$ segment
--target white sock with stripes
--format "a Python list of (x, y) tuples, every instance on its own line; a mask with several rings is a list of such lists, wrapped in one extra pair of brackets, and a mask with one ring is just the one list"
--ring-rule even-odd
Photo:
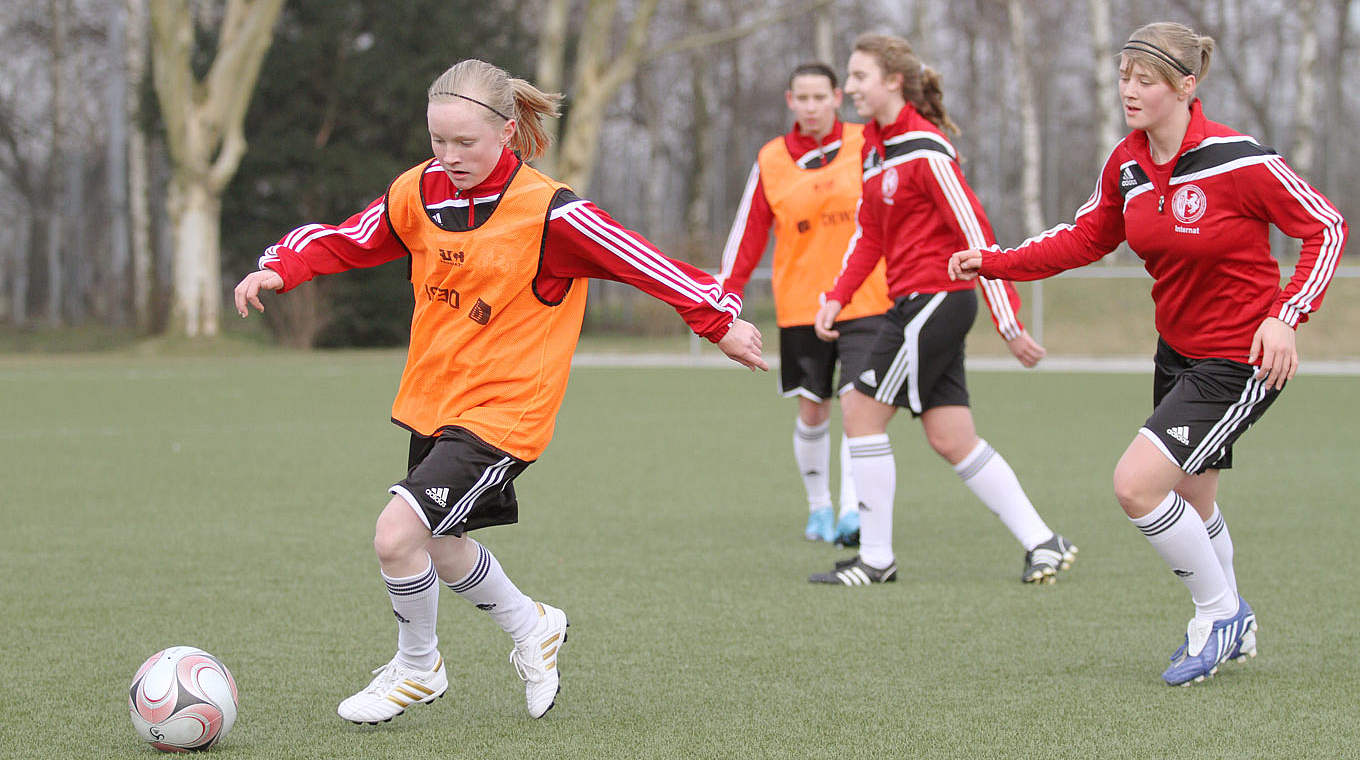
[(1238, 605), (1237, 598), (1231, 589), (1200, 517), (1184, 499), (1172, 490), (1150, 514), (1131, 520), (1148, 539), (1154, 548), (1190, 591), (1196, 608), (1195, 619), (1203, 621), (1213, 621), (1230, 617), (1237, 612)]
[(394, 578), (380, 572), (386, 585), (398, 623), (398, 636), (397, 659), (405, 665), (422, 670), (432, 670), (438, 661), (436, 624), (438, 603), (438, 579), (431, 560), (425, 571), (413, 576)]
[(831, 505), (829, 466), (829, 420), (817, 426), (810, 426), (803, 422), (801, 418), (797, 418), (793, 442), (795, 459), (805, 487), (810, 512)]
[(840, 447), (840, 472), (839, 517), (843, 517), (848, 513), (856, 511), (858, 507), (858, 498), (853, 475), (848, 438), (842, 433)]
[(892, 534), (896, 467), (889, 439), (886, 433), (850, 438), (848, 444), (851, 460), (851, 466), (860, 504), (861, 536), (860, 556), (863, 562), (875, 568), (885, 568), (893, 563)]
[(1209, 520), (1205, 521), (1205, 527), (1216, 555), (1223, 570), (1229, 587), (1235, 598), (1238, 594), (1233, 563), (1234, 549), (1231, 537), (1218, 505), (1215, 501), (1213, 513)]
[(477, 548), (477, 558), (471, 571), (461, 579), (447, 583), (448, 587), (460, 596), (488, 613), (496, 623), (517, 642), (529, 635), (537, 623), (539, 616), (532, 599), (519, 590), (508, 577), (499, 562), (489, 550), (469, 537), (468, 540)]
[(964, 483), (1005, 525), (1026, 550), (1030, 551), (1054, 535), (1032, 505), (1012, 469), (1003, 457), (984, 440), (980, 439), (975, 448), (952, 468)]

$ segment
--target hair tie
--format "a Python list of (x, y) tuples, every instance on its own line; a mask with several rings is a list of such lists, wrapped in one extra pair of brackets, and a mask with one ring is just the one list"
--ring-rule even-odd
[(495, 108), (484, 102), (477, 99), (454, 92), (439, 91), (430, 94), (435, 95), (445, 95), (463, 99), (482, 106), (486, 108), (508, 122), (512, 119)]
[(1121, 50), (1128, 50), (1150, 54), (1164, 61), (1186, 76), (1194, 75), (1190, 69), (1165, 50), (1151, 43), (1140, 40), (1130, 40)]

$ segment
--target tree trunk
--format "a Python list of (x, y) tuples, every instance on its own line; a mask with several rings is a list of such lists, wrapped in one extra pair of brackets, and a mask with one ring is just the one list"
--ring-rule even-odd
[(109, 108), (107, 156), (108, 166), (108, 190), (110, 211), (109, 242), (109, 264), (106, 278), (98, 283), (98, 292), (104, 295), (106, 315), (115, 326), (121, 327), (127, 324), (130, 287), (128, 262), (129, 258), (127, 177), (128, 117), (126, 62), (126, 26), (127, 8), (121, 3), (115, 3), (107, 11), (111, 66), (108, 92)]
[(49, 0), (49, 7), (52, 19), (50, 84), (52, 101), (51, 114), (51, 147), (47, 170), (48, 205), (45, 211), (48, 224), (46, 243), (47, 286), (46, 321), (50, 327), (60, 326), (64, 286), (61, 262), (63, 216), (61, 211), (65, 206), (60, 165), (64, 158), (65, 141), (63, 137), (65, 128), (64, 99), (63, 91), (67, 18), (70, 5), (62, 0)]
[(127, 13), (126, 88), (123, 94), (130, 117), (127, 153), (128, 175), (127, 186), (131, 252), (131, 267), (130, 282), (133, 323), (141, 332), (149, 332), (152, 326), (151, 295), (153, 284), (151, 225), (148, 139), (145, 130), (140, 106), (147, 66), (147, 27), (146, 0), (126, 0), (125, 7)]
[(830, 66), (834, 69), (839, 68), (835, 59), (834, 39), (835, 27), (833, 11), (829, 5), (824, 5), (814, 11), (814, 47), (816, 60)]
[(12, 260), (14, 264), (9, 294), (10, 304), (10, 318), (15, 327), (22, 328), (27, 326), (29, 317), (28, 308), (31, 252), (30, 247), (32, 241), (35, 219), (31, 209), (25, 209), (21, 214), (16, 227), (16, 238), (13, 242)]
[(184, 335), (211, 337), (217, 335), (220, 315), (220, 274), (217, 269), (220, 258), (220, 191), (209, 182), (178, 176), (171, 182), (170, 193), (175, 257), (173, 271), (173, 299), (171, 307), (171, 324), (177, 326)]
[(1092, 96), (1091, 101), (1094, 105), (1098, 139), (1096, 165), (1100, 165), (1120, 139), (1116, 120), (1117, 114), (1115, 108), (1117, 88), (1117, 77), (1111, 31), (1110, 0), (1089, 0), (1092, 49)]
[(229, 0), (219, 31), (217, 51), (203, 80), (194, 75), (194, 23), (189, 5), (177, 0), (150, 0), (155, 90), (160, 102), (173, 170), (169, 204), (174, 234), (174, 267), (170, 330), (192, 337), (217, 335), (220, 315), (220, 195), (236, 171), (245, 151), (244, 118), (283, 0)]
[(1295, 14), (1301, 25), (1297, 74), (1296, 94), (1294, 143), (1290, 163), (1300, 176), (1308, 177), (1312, 174), (1316, 140), (1314, 125), (1318, 115), (1316, 111), (1318, 44), (1317, 26), (1318, 22), (1316, 0), (1298, 0)]
[[(565, 79), (567, 36), (570, 0), (550, 0), (543, 12), (537, 55), (535, 85), (545, 92), (561, 92)], [(555, 138), (545, 153), (536, 163), (537, 168), (551, 176), (555, 176), (558, 153), (561, 147)], [(556, 138), (560, 135), (559, 123), (554, 121), (546, 124), (551, 134)]]
[(1020, 0), (1008, 0), (1011, 45), (1016, 64), (1014, 77), (1021, 115), (1022, 129), (1022, 171), (1021, 194), (1025, 235), (1034, 235), (1043, 230), (1043, 216), (1040, 204), (1040, 175), (1041, 157), (1037, 111), (1035, 103), (1035, 91), (1029, 65), (1024, 7)]
[[(690, 134), (693, 146), (691, 169), (686, 183), (685, 220), (686, 224), (684, 257), (690, 262), (709, 263), (702, 260), (712, 256), (709, 244), (709, 209), (706, 188), (712, 149), (712, 120), (705, 88), (708, 71), (706, 51), (698, 50), (690, 54), (690, 77), (691, 127)], [(699, 0), (687, 0), (687, 17), (697, 22), (701, 15)]]

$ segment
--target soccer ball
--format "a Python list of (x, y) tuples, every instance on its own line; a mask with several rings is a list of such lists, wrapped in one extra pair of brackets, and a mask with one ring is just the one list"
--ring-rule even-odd
[(204, 750), (216, 743), (231, 729), (237, 715), (237, 689), (233, 677), (223, 663), (211, 654), (195, 647), (177, 646), (157, 652), (144, 662), (133, 677), (129, 694), (129, 707), (131, 719), (138, 734), (155, 748), (164, 751)]

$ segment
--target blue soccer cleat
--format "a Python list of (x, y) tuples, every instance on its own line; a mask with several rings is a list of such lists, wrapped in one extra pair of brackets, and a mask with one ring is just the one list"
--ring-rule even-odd
[(835, 528), (834, 542), (838, 545), (851, 548), (859, 546), (860, 540), (860, 520), (858, 509), (853, 509), (840, 516)]
[(829, 506), (810, 511), (804, 534), (806, 539), (812, 541), (832, 542), (835, 537), (834, 518), (833, 509)]
[[(1164, 681), (1169, 685), (1188, 685), (1193, 682), (1200, 682), (1216, 673), (1220, 664), (1231, 656), (1238, 657), (1244, 656), (1244, 637), (1255, 630), (1256, 624), (1254, 612), (1245, 600), (1239, 598), (1239, 607), (1235, 616), (1210, 623), (1194, 620), (1190, 622), (1184, 642), (1172, 656), (1171, 664), (1163, 674)], [(1251, 642), (1254, 652), (1254, 635)]]

